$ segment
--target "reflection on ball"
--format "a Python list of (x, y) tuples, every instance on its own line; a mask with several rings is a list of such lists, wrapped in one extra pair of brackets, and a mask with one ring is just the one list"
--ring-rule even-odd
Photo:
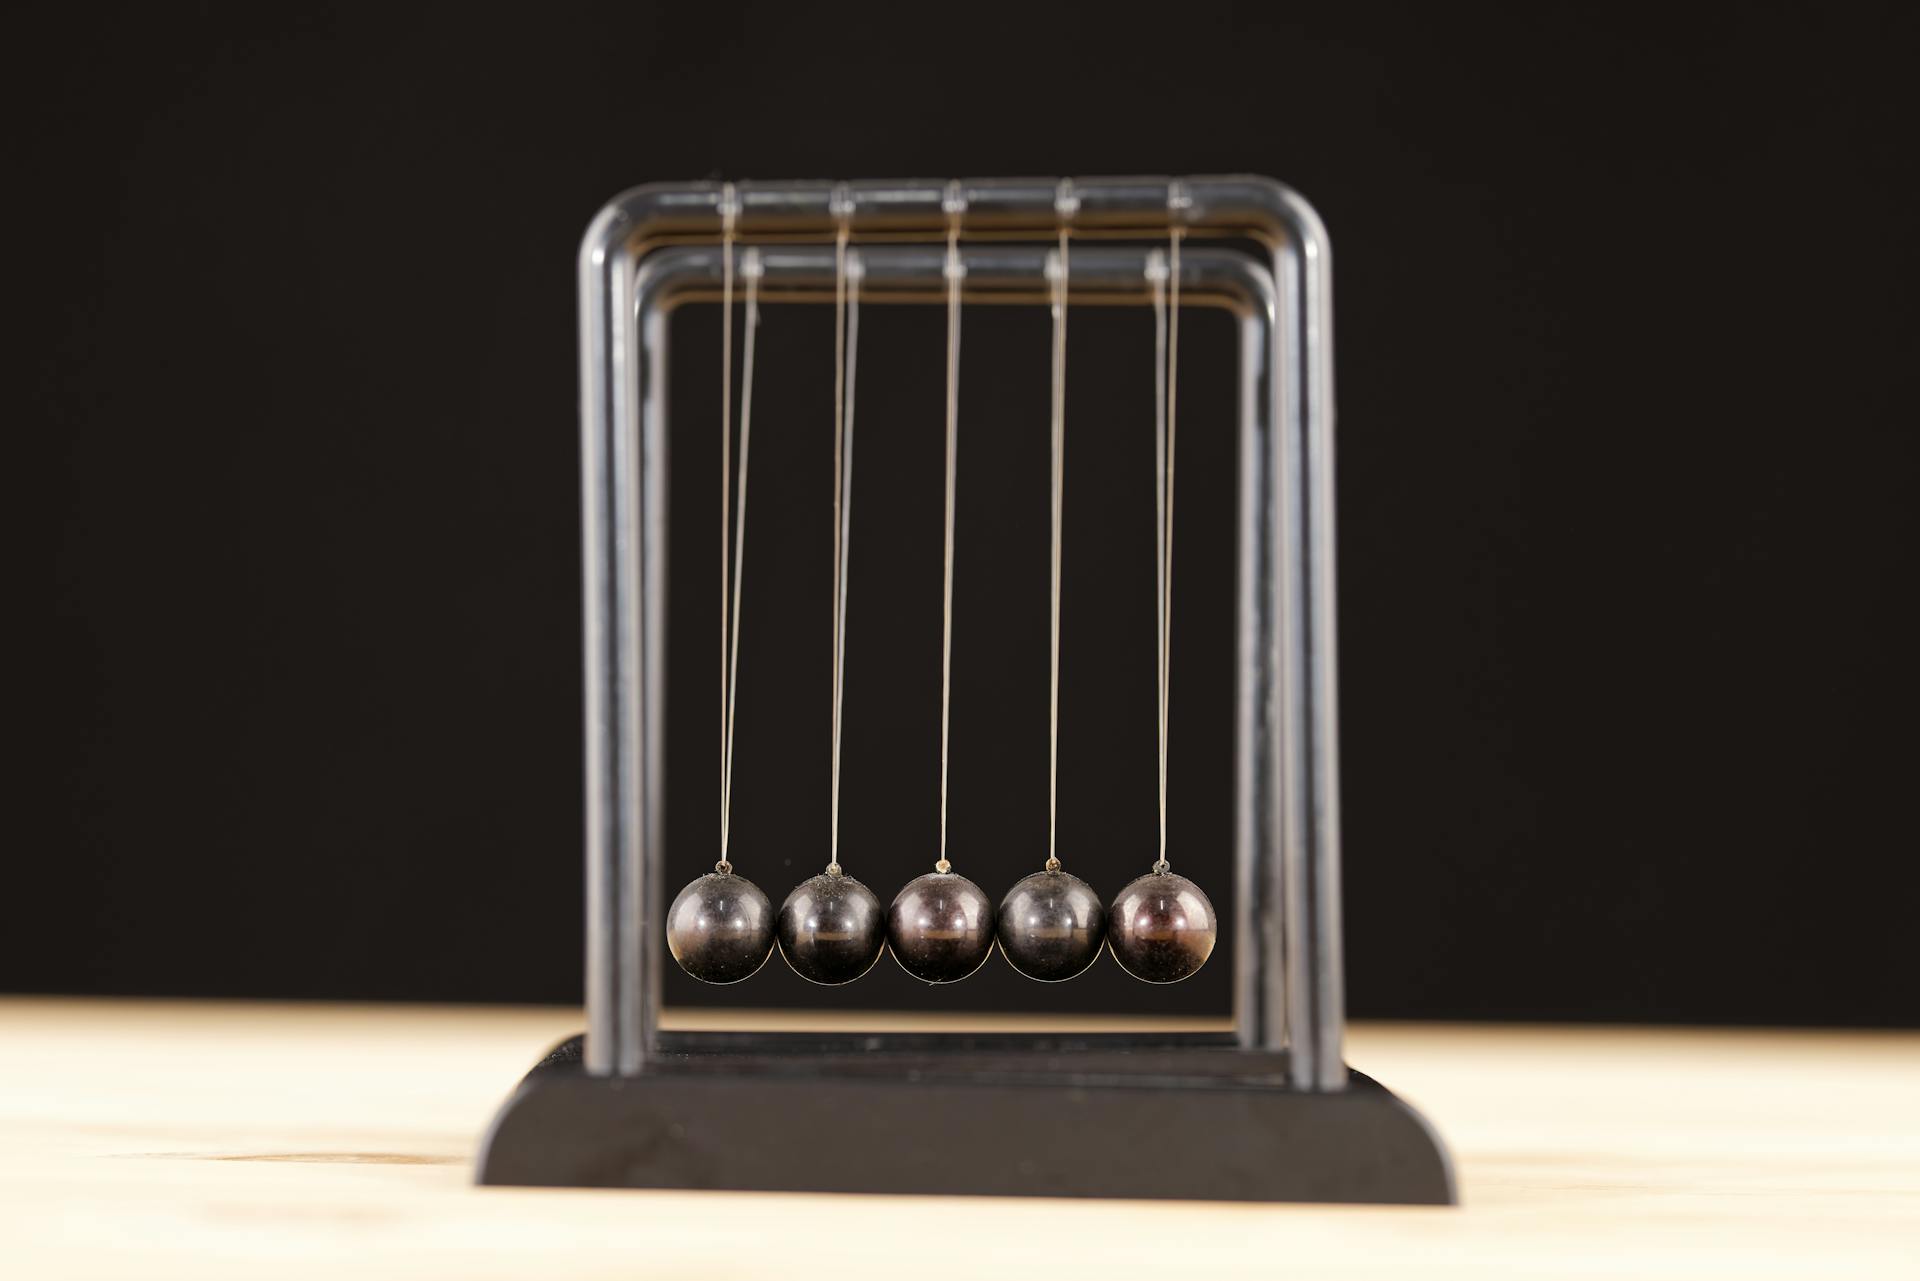
[(737, 982), (755, 974), (770, 956), (773, 944), (773, 914), (769, 898), (753, 883), (735, 874), (711, 872), (688, 884), (674, 900), (667, 913), (666, 938), (671, 955), (689, 975), (704, 982), (722, 984)]
[(794, 972), (813, 983), (835, 985), (857, 980), (871, 969), (885, 943), (883, 909), (878, 899), (859, 881), (843, 874), (822, 873), (795, 887), (783, 904), (776, 920), (776, 935), (783, 955)]
[(1014, 969), (1028, 978), (1049, 982), (1070, 979), (1085, 971), (1097, 959), (1103, 939), (1104, 908), (1092, 887), (1076, 876), (1058, 870), (1037, 872), (1022, 879), (1008, 892), (999, 909), (997, 927), (1001, 950)]
[(991, 902), (975, 883), (951, 871), (925, 874), (908, 883), (894, 900), (888, 915), (888, 943), (895, 958), (910, 975), (929, 983), (948, 983), (963, 979), (977, 971), (990, 955), (994, 941), (994, 917)]
[(1117, 962), (1133, 977), (1152, 983), (1173, 983), (1189, 977), (1202, 967), (1213, 950), (1217, 933), (1217, 918), (1208, 897), (1189, 879), (1169, 873), (1151, 873), (1128, 884), (1116, 896), (1108, 911), (1108, 942)]

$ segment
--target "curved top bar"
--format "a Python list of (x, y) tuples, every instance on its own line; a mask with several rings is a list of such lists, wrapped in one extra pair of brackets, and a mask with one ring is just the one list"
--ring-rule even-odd
[[(1155, 235), (1178, 224), (1191, 234), (1242, 235), (1276, 248), (1291, 244), (1310, 258), (1326, 254), (1326, 232), (1313, 208), (1295, 191), (1270, 178), (1252, 175), (1169, 178), (1072, 178), (1077, 205), (1072, 221), (1076, 232)], [(830, 235), (838, 227), (833, 194), (843, 186), (851, 198), (853, 233), (944, 233), (950, 228), (952, 183), (945, 179), (733, 183), (740, 206), (737, 234)], [(721, 218), (722, 182), (647, 184), (630, 189), (609, 202), (591, 224), (582, 247), (582, 257), (602, 262), (609, 251), (623, 247), (637, 257), (661, 237), (717, 235)], [(1059, 179), (959, 179), (963, 233), (1047, 235), (1057, 230)]]

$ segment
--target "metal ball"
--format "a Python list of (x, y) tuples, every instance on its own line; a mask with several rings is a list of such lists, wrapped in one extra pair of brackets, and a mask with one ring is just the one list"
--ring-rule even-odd
[(1131, 882), (1117, 894), (1109, 909), (1107, 939), (1117, 962), (1133, 977), (1150, 983), (1171, 983), (1185, 979), (1201, 969), (1211, 953), (1217, 937), (1217, 918), (1208, 897), (1189, 879), (1169, 873), (1150, 873)]
[(929, 983), (951, 983), (970, 976), (986, 962), (994, 944), (994, 917), (991, 901), (975, 883), (952, 871), (927, 873), (909, 882), (895, 898), (888, 915), (888, 943), (895, 958), (910, 975)]
[(862, 977), (873, 967), (885, 943), (884, 913), (878, 898), (858, 880), (840, 873), (823, 873), (807, 880), (793, 890), (782, 905), (776, 921), (776, 935), (782, 953), (793, 971), (809, 981), (825, 985), (843, 984)]
[(669, 951), (685, 972), (703, 982), (722, 984), (738, 982), (755, 974), (769, 958), (773, 945), (773, 913), (769, 898), (753, 883), (735, 874), (712, 872), (694, 880), (678, 894), (667, 912), (666, 936)]
[(998, 936), (1002, 953), (1015, 970), (1029, 978), (1051, 982), (1068, 980), (1085, 971), (1098, 957), (1104, 935), (1105, 910), (1097, 894), (1086, 881), (1058, 870), (1034, 873), (1017, 882), (1003, 899), (998, 912)]

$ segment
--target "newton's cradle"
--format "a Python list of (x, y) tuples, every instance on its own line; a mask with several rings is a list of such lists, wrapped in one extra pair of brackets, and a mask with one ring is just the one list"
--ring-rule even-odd
[[(618, 196), (591, 224), (580, 253), (587, 742), (587, 1029), (534, 1069), (504, 1106), (482, 1147), (480, 1182), (523, 1185), (1426, 1203), (1453, 1201), (1452, 1170), (1437, 1137), (1413, 1110), (1343, 1062), (1334, 625), (1331, 339), (1328, 246), (1316, 214), (1293, 192), (1265, 178), (1239, 177), (651, 185)], [(1065, 333), (1075, 302), (1153, 307), (1160, 838), (1158, 858), (1108, 900), (1057, 858), (1050, 824), (1045, 861), (997, 901), (947, 858), (947, 771), (962, 304), (1046, 305), (1052, 314), (1050, 799), (1057, 779), (1063, 483), (1069, 427)], [(1208, 964), (1219, 924), (1206, 890), (1174, 871), (1165, 840), (1181, 306), (1226, 309), (1239, 333), (1233, 1031), (1081, 1034), (668, 1032), (658, 1027), (662, 968), (671, 961), (704, 982), (743, 982), (772, 962), (823, 985), (856, 981), (888, 954), (926, 983), (963, 981), (998, 953), (1027, 978), (1065, 982), (1108, 955), (1136, 980), (1175, 983)], [(839, 862), (840, 747), (861, 307), (943, 304), (947, 319), (940, 839), (936, 857), (887, 904)], [(741, 580), (752, 564), (747, 521), (759, 307), (796, 302), (834, 307), (832, 793), (826, 867), (775, 902), (728, 853)], [(719, 613), (720, 843), (714, 869), (668, 897), (662, 870), (668, 315), (693, 300), (724, 308)]]

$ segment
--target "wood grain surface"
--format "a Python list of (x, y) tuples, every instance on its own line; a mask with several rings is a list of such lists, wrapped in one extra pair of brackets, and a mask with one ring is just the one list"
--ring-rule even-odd
[(481, 1190), (469, 1186), (471, 1153), (493, 1109), (540, 1052), (582, 1024), (574, 1010), (0, 999), (0, 1272), (9, 1277), (248, 1277), (650, 1278), (820, 1277), (822, 1281), (1067, 1278), (1719, 1276), (1920, 1278), (1920, 1035), (1362, 1024), (1352, 1032), (1350, 1058), (1423, 1109), (1452, 1145), (1466, 1205), (1455, 1210), (692, 1193)]

